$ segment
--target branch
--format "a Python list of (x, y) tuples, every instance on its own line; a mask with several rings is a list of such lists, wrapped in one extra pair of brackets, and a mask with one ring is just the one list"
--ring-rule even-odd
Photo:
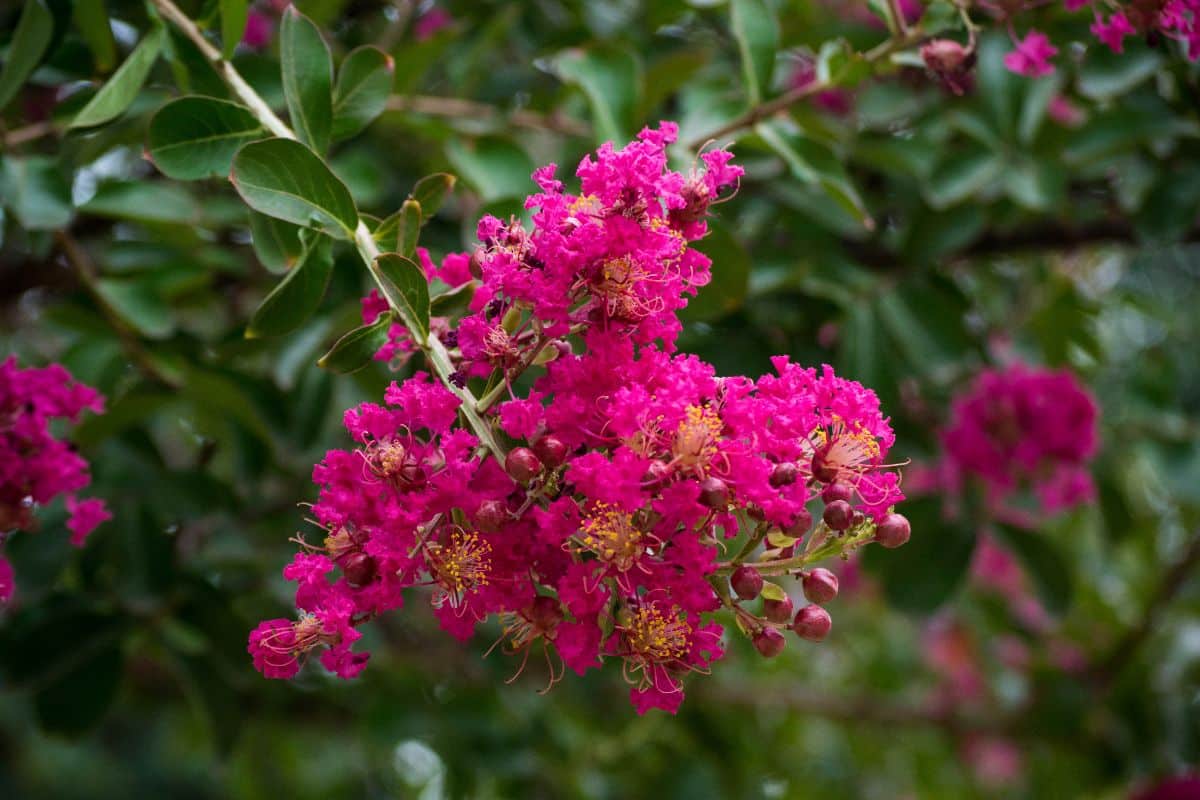
[[(296, 140), (296, 135), (270, 108), (267, 104), (207, 39), (193, 21), (169, 0), (150, 0), (165, 18), (193, 42), (235, 94), (261, 123), (276, 136)], [(443, 385), (460, 399), (460, 410), (467, 423), (484, 447), (503, 464), (505, 457), (504, 451), (495, 438), (491, 428), (476, 411), (476, 399), (468, 388), (457, 386), (451, 378), (454, 368), (444, 344), (431, 332), (426, 334), (411, 325), (406, 313), (397, 314), (408, 328), (412, 341), (419, 344), (431, 368)], [(354, 235), (354, 244), (363, 262), (385, 298), (390, 294), (384, 289), (385, 279), (379, 271), (376, 260), (381, 254), (368, 228), (360, 217)]]
[(3, 147), (4, 151), (48, 135), (55, 134), (59, 131), (52, 121), (47, 120), (29, 125), (6, 132), (3, 137)]
[[(838, 87), (836, 82), (828, 80), (815, 80), (810, 83), (793, 89), (773, 99), (753, 107), (737, 118), (693, 140), (686, 146), (690, 149), (697, 149), (709, 142), (750, 127), (783, 111), (795, 104), (815, 94)], [(893, 53), (922, 41), (925, 37), (924, 31), (919, 27), (915, 27), (882, 43), (862, 56), (866, 63), (873, 65), (881, 61)]]
[(592, 135), (589, 123), (555, 112), (546, 114), (525, 110), (506, 111), (495, 106), (467, 99), (419, 95), (397, 95), (389, 98), (386, 108), (390, 111), (406, 111), (433, 116), (502, 122), (506, 121), (518, 127), (584, 137)]

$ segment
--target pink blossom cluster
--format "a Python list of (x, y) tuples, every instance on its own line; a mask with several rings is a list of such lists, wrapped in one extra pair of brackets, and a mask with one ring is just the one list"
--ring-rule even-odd
[[(70, 516), (67, 525), (71, 533), (71, 543), (78, 547), (97, 526), (111, 517), (101, 499), (79, 499), (76, 493), (90, 483), (89, 465), (70, 443), (55, 436), (49, 427), (54, 419), (66, 419), (77, 423), (84, 410), (103, 413), (104, 398), (93, 389), (74, 380), (65, 368), (57, 364), (42, 368), (21, 369), (12, 356), (0, 364), (0, 545), (10, 533), (18, 530), (31, 531), (37, 528), (35, 510), (63, 494)], [(11, 565), (0, 555), (0, 603), (9, 600), (15, 588)]]
[[(837, 594), (836, 578), (826, 570), (791, 568), (805, 549), (874, 538), (894, 547), (908, 537), (907, 522), (891, 509), (904, 496), (884, 459), (895, 438), (875, 394), (857, 383), (777, 357), (770, 376), (723, 378), (696, 356), (675, 353), (680, 309), (710, 278), (711, 261), (691, 245), (706, 234), (709, 208), (734, 190), (742, 172), (724, 149), (704, 153), (688, 175), (668, 169), (666, 148), (676, 137), (676, 125), (663, 123), (620, 150), (608, 143), (578, 166), (579, 194), (567, 193), (552, 164), (533, 173), (540, 191), (527, 199), (533, 228), (487, 216), (479, 224), (475, 253), (448, 256), (439, 267), (423, 254), (426, 273), (454, 286), (479, 277), (468, 314), (444, 336), (457, 370), (455, 380), (482, 384), (486, 419), (502, 442), (503, 460), (488, 453), (475, 433), (459, 424), (460, 398), (422, 372), (387, 389), (383, 405), (364, 403), (344, 415), (355, 448), (330, 451), (313, 472), (321, 494), (312, 509), (325, 540), (303, 546), (283, 574), (296, 584), (300, 619), (264, 621), (250, 636), (254, 665), (267, 677), (291, 678), (318, 648), (323, 666), (347, 679), (361, 672), (369, 655), (354, 650), (360, 623), (404, 604), (404, 589), (427, 586), (434, 613), (447, 633), (467, 641), (485, 619), (498, 619), (498, 647), (526, 663), (532, 651), (544, 654), (553, 684), (568, 668), (581, 674), (609, 659), (620, 662), (636, 711), (679, 708), (686, 674), (705, 671), (724, 653), (723, 630), (712, 614), (726, 607), (767, 657), (783, 649), (782, 627), (814, 641), (829, 631), (829, 615), (818, 605)], [(758, 564), (800, 577), (811, 603), (792, 616), (791, 600), (781, 590), (765, 600), (762, 617), (741, 607), (764, 589)], [(742, 533), (750, 546), (728, 562), (719, 559)], [(814, 529), (809, 506), (821, 494), (825, 519)], [(764, 539), (770, 545), (757, 563), (747, 559)], [(368, 300), (366, 315), (383, 310)]]
[[(1129, 0), (1122, 2), (1107, 0), (1102, 3), (1091, 0), (1063, 0), (1068, 12), (1089, 9), (1094, 17), (1089, 31), (1101, 42), (1117, 53), (1123, 52), (1125, 38), (1132, 35), (1146, 35), (1177, 40), (1185, 45), (1188, 58), (1192, 60), (1200, 59), (1200, 0)], [(1033, 78), (1054, 72), (1052, 60), (1059, 51), (1044, 33), (1031, 28), (1020, 40), (1013, 34), (1014, 50), (1005, 55), (1004, 64), (1012, 71)]]
[(1087, 465), (1097, 450), (1097, 406), (1091, 394), (1070, 371), (1039, 369), (1017, 364), (998, 370), (989, 370), (980, 374), (969, 391), (954, 401), (953, 420), (943, 434), (948, 482), (953, 486), (972, 476), (984, 482), (993, 501), (1003, 501), (1023, 485), (1032, 488), (1046, 512), (1064, 509), (1092, 499), (1095, 490)]

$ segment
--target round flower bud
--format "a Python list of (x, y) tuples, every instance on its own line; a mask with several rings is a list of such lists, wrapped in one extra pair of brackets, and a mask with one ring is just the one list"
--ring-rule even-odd
[(729, 500), (729, 493), (727, 484), (721, 479), (716, 477), (708, 477), (700, 482), (700, 502), (710, 508), (723, 511), (727, 509)]
[(796, 538), (801, 538), (811, 530), (813, 523), (812, 515), (806, 508), (802, 508), (797, 514), (792, 523), (782, 531), (789, 536)]
[(797, 465), (793, 462), (783, 462), (775, 465), (769, 478), (769, 482), (772, 487), (779, 488), (793, 484), (797, 479), (799, 472)]
[(816, 568), (804, 576), (802, 583), (804, 595), (811, 603), (822, 604), (834, 599), (838, 595), (839, 582), (837, 576), (829, 570), (822, 568)]
[(843, 531), (849, 528), (852, 522), (854, 511), (850, 504), (844, 500), (835, 500), (827, 505), (823, 514), (823, 520), (828, 527), (837, 531)]
[(773, 658), (777, 656), (784, 650), (786, 643), (784, 636), (776, 629), (772, 627), (765, 627), (755, 635), (752, 640), (754, 646), (764, 658)]
[(534, 446), (534, 452), (542, 462), (551, 468), (559, 467), (565, 460), (569, 452), (568, 446), (558, 437), (551, 434), (542, 437)]
[(424, 468), (417, 464), (406, 464), (399, 469), (396, 480), (400, 487), (406, 490), (419, 490), (425, 486), (426, 482), (426, 473)]
[(518, 447), (509, 452), (505, 460), (505, 470), (514, 479), (522, 483), (527, 483), (541, 472), (542, 463), (530, 448)]
[(664, 487), (670, 478), (672, 471), (668, 465), (660, 461), (652, 461), (642, 479), (646, 489), (653, 491)]
[(347, 556), (341, 563), (343, 573), (351, 586), (359, 587), (369, 583), (377, 576), (377, 565), (374, 558), (364, 552), (356, 552)]
[(852, 496), (853, 489), (845, 483), (829, 483), (822, 491), (821, 494), (822, 499), (825, 503), (829, 503), (840, 500), (849, 502)]
[(838, 475), (838, 470), (836, 466), (828, 463), (825, 455), (820, 450), (813, 456), (811, 465), (813, 477), (818, 481), (824, 483), (829, 483), (835, 481)]
[(907, 518), (899, 514), (893, 513), (885, 516), (877, 525), (875, 535), (875, 540), (885, 547), (891, 549), (898, 548), (907, 542), (911, 535), (911, 526)]
[(475, 522), (480, 529), (491, 532), (498, 531), (509, 519), (507, 504), (500, 500), (488, 500), (481, 503), (475, 515)]
[(751, 600), (757, 597), (760, 593), (764, 584), (763, 576), (753, 567), (743, 565), (735, 569), (730, 578), (730, 583), (733, 590), (738, 597), (743, 600)]
[(542, 632), (551, 632), (564, 617), (559, 601), (549, 596), (539, 594), (525, 612), (527, 617), (536, 629)]
[(777, 623), (786, 624), (791, 620), (793, 612), (793, 604), (791, 598), (785, 595), (782, 599), (778, 600), (770, 599), (764, 599), (763, 608), (764, 615), (769, 621)]
[(818, 605), (808, 605), (798, 611), (792, 625), (792, 630), (803, 639), (816, 642), (825, 639), (831, 629), (832, 621), (828, 613)]
[(959, 42), (947, 39), (935, 39), (925, 44), (921, 49), (920, 53), (925, 63), (932, 71), (938, 73), (955, 72), (966, 67), (967, 51)]
[(481, 280), (483, 276), (482, 271), (483, 252), (481, 248), (476, 248), (472, 253), (469, 260), (468, 267), (469, 273), (472, 278), (476, 280)]

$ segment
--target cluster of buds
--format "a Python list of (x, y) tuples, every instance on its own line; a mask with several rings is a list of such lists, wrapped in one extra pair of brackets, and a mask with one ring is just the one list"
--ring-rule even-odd
[[(78, 499), (76, 493), (90, 483), (89, 464), (76, 451), (71, 443), (55, 436), (49, 427), (54, 419), (66, 419), (76, 423), (85, 410), (102, 413), (104, 405), (103, 397), (93, 389), (75, 381), (64, 367), (56, 363), (44, 368), (21, 369), (12, 356), (0, 364), (0, 546), (14, 530), (32, 531), (37, 528), (36, 510), (62, 494), (70, 515), (67, 525), (71, 533), (71, 543), (78, 547), (97, 526), (111, 517), (101, 499)], [(14, 590), (12, 566), (0, 555), (0, 602), (8, 602)]]
[[(895, 437), (874, 393), (855, 382), (776, 357), (770, 375), (722, 377), (697, 357), (676, 352), (680, 308), (710, 279), (710, 260), (690, 245), (705, 236), (710, 207), (733, 194), (741, 173), (725, 150), (704, 152), (688, 175), (668, 169), (666, 150), (676, 137), (675, 125), (666, 122), (619, 150), (608, 144), (578, 165), (579, 194), (567, 194), (552, 165), (533, 173), (540, 191), (527, 199), (534, 227), (486, 216), (479, 224), (476, 252), (449, 255), (439, 267), (424, 256), (428, 277), (475, 287), (468, 312), (445, 337), (456, 380), (479, 396), (473, 416), (489, 427), (486, 437), (460, 420), (460, 396), (422, 372), (386, 391), (384, 405), (365, 403), (344, 415), (355, 449), (330, 451), (313, 472), (321, 491), (312, 513), (326, 533), (324, 544), (304, 544), (284, 575), (296, 583), (300, 619), (266, 621), (251, 635), (249, 651), (268, 677), (291, 677), (311, 653), (342, 678), (359, 674), (367, 654), (352, 651), (362, 622), (402, 605), (406, 588), (426, 587), (435, 616), (448, 633), (465, 641), (489, 617), (499, 621), (498, 647), (525, 662), (536, 651), (548, 662), (548, 683), (619, 660), (636, 710), (679, 708), (686, 674), (706, 671), (725, 651), (718, 615), (730, 613), (763, 654), (777, 654), (783, 625), (816, 642), (829, 632), (829, 616), (822, 608), (837, 592), (836, 578), (815, 562), (849, 553), (873, 540), (895, 547), (908, 538), (908, 524), (893, 508), (902, 498), (898, 475), (885, 460)], [(783, 590), (768, 595), (760, 618), (740, 606), (764, 591), (763, 576), (795, 575), (812, 603), (795, 614)], [(808, 508), (825, 503), (818, 525)]]

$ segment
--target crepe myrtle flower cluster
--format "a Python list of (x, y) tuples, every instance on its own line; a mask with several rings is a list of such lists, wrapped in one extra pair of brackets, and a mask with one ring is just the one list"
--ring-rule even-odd
[[(620, 662), (636, 711), (679, 708), (686, 674), (705, 671), (724, 654), (723, 628), (713, 617), (724, 608), (765, 657), (780, 653), (788, 627), (807, 640), (821, 640), (831, 627), (824, 605), (838, 593), (836, 576), (812, 564), (877, 540), (892, 548), (909, 538), (908, 522), (892, 508), (902, 497), (897, 473), (885, 461), (894, 436), (874, 393), (855, 382), (776, 357), (773, 375), (719, 378), (710, 364), (676, 351), (680, 309), (710, 278), (710, 260), (690, 245), (705, 236), (710, 208), (734, 192), (742, 171), (724, 150), (705, 151), (686, 175), (668, 169), (666, 148), (676, 137), (676, 125), (663, 122), (620, 150), (607, 143), (578, 166), (579, 194), (567, 193), (552, 164), (533, 173), (540, 191), (526, 200), (534, 226), (487, 216), (478, 225), (479, 246), (469, 255), (451, 255), (439, 266), (422, 256), (428, 276), (450, 284), (476, 284), (467, 316), (443, 336), (457, 368), (454, 380), (482, 386), (478, 408), (505, 444), (502, 460), (487, 453), (474, 433), (459, 424), (459, 397), (421, 371), (386, 391), (383, 405), (365, 403), (344, 414), (355, 448), (330, 451), (313, 472), (321, 493), (311, 509), (322, 539), (306, 542), (283, 574), (296, 584), (300, 618), (264, 621), (249, 637), (254, 664), (268, 678), (291, 678), (315, 651), (326, 668), (347, 679), (362, 671), (369, 654), (354, 650), (361, 623), (404, 604), (406, 588), (427, 587), (434, 613), (447, 633), (467, 641), (483, 620), (496, 619), (494, 647), (516, 658), (518, 674), (532, 654), (549, 665), (549, 688), (569, 669), (581, 674), (609, 660)], [(810, 604), (794, 611), (789, 594), (763, 576), (795, 576)], [(407, 347), (398, 330), (386, 358)], [(824, 509), (815, 527), (810, 507)]]
[[(69, 442), (55, 436), (50, 427), (54, 419), (66, 419), (76, 423), (85, 410), (102, 414), (105, 400), (97, 391), (74, 380), (65, 368), (57, 364), (42, 368), (19, 368), (15, 357), (11, 356), (0, 364), (0, 546), (13, 532), (37, 530), (36, 510), (62, 494), (70, 516), (67, 523), (72, 544), (79, 547), (97, 526), (112, 517), (101, 499), (79, 499), (77, 492), (90, 484), (89, 465)], [(0, 554), (0, 603), (10, 600), (15, 587), (12, 566)]]
[(1049, 370), (1014, 364), (1006, 368), (982, 372), (968, 391), (954, 401), (952, 421), (942, 436), (950, 482), (976, 477), (984, 483), (993, 502), (1002, 502), (1024, 486), (1033, 490), (1045, 512), (1062, 510), (1091, 500), (1096, 492), (1087, 466), (1098, 447), (1096, 402), (1085, 386), (1068, 370)]

